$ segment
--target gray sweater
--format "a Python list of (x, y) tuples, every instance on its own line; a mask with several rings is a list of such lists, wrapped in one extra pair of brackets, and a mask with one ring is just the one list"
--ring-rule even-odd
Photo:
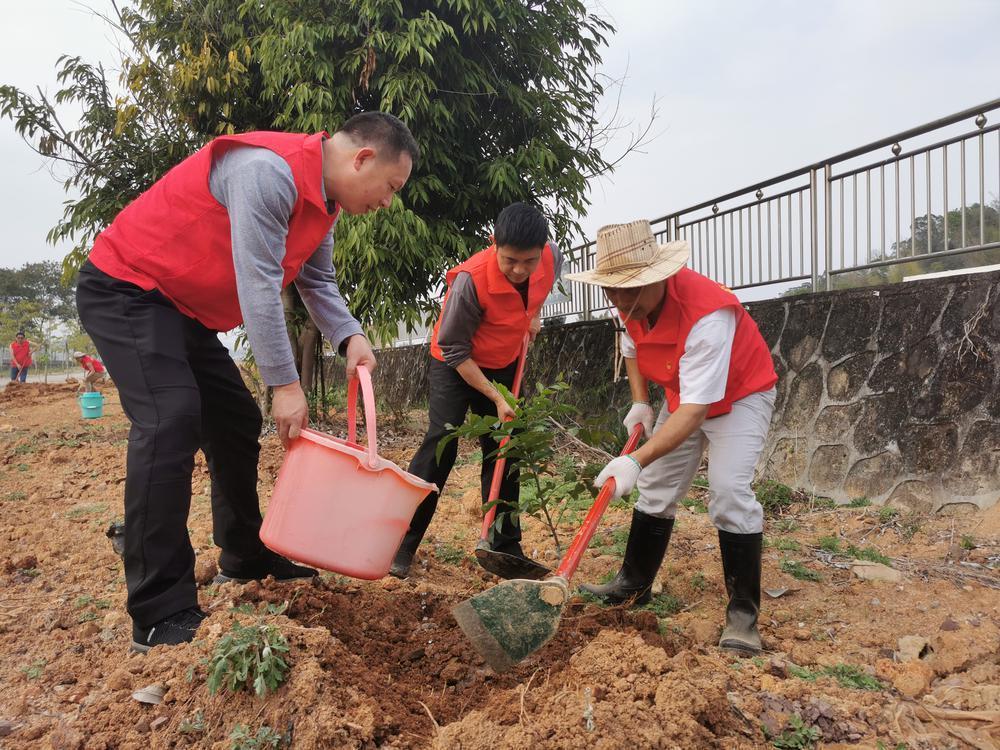
[[(290, 167), (281, 157), (264, 147), (239, 146), (228, 151), (213, 163), (209, 184), (213, 196), (226, 208), (230, 218), (233, 256), (239, 301), (250, 346), (264, 382), (272, 387), (298, 380), (280, 296), (284, 272), (282, 268), (289, 219), (298, 196)], [(329, 233), (302, 267), (294, 282), (310, 315), (323, 335), (342, 351), (349, 336), (363, 334), (362, 327), (349, 311), (338, 287), (332, 261), (333, 231)]]

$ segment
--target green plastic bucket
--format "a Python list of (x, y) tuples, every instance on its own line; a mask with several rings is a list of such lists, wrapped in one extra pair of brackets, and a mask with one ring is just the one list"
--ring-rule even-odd
[(87, 419), (99, 418), (103, 416), (103, 397), (101, 393), (95, 392), (82, 393), (79, 397), (79, 402), (82, 418)]

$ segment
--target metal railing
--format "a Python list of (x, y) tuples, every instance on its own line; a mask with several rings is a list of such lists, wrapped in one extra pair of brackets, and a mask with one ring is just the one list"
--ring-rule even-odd
[[(690, 267), (736, 290), (752, 290), (758, 298), (798, 291), (817, 291), (891, 281), (908, 269), (920, 271), (930, 262), (981, 251), (1000, 260), (1000, 126), (988, 122), (992, 112), (1000, 114), (1000, 98), (652, 220), (658, 240), (685, 239), (691, 243)], [(609, 315), (609, 306), (600, 288), (566, 281), (569, 300), (545, 306), (542, 316), (586, 319)], [(563, 273), (593, 269), (596, 247), (593, 240), (568, 251)]]

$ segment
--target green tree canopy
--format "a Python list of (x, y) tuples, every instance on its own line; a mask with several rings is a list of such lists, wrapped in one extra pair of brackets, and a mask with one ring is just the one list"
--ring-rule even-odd
[[(424, 155), (402, 195), (390, 208), (373, 215), (346, 218), (339, 226), (334, 258), (342, 286), (356, 315), (381, 339), (394, 335), (399, 321), (411, 326), (427, 317), (444, 268), (484, 246), (496, 214), (512, 200), (533, 200), (545, 204), (559, 239), (580, 235), (575, 218), (587, 207), (587, 179), (613, 166), (600, 152), (612, 130), (596, 113), (605, 88), (596, 70), (611, 27), (578, 0), (539, 1), (483, 0), (187, 0), (137, 0), (109, 17), (126, 39), (119, 94), (102, 68), (73, 57), (60, 58), (60, 88), (53, 98), (0, 86), (0, 111), (37, 151), (68, 166), (66, 186), (80, 194), (67, 202), (63, 219), (49, 234), (50, 241), (72, 239), (76, 244), (65, 265), (69, 274), (81, 265), (95, 237), (125, 205), (174, 164), (215, 135), (259, 129), (302, 131), (333, 130), (358, 110), (384, 110), (398, 115), (411, 127)], [(80, 126), (69, 130), (59, 122), (54, 103), (80, 106)]]

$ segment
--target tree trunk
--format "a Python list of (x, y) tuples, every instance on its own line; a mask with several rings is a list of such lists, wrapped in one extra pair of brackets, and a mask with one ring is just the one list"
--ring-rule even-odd
[(299, 336), (300, 362), (300, 381), (303, 391), (308, 393), (312, 390), (316, 365), (316, 357), (317, 343), (319, 339), (319, 332), (314, 322), (310, 319), (303, 329)]

